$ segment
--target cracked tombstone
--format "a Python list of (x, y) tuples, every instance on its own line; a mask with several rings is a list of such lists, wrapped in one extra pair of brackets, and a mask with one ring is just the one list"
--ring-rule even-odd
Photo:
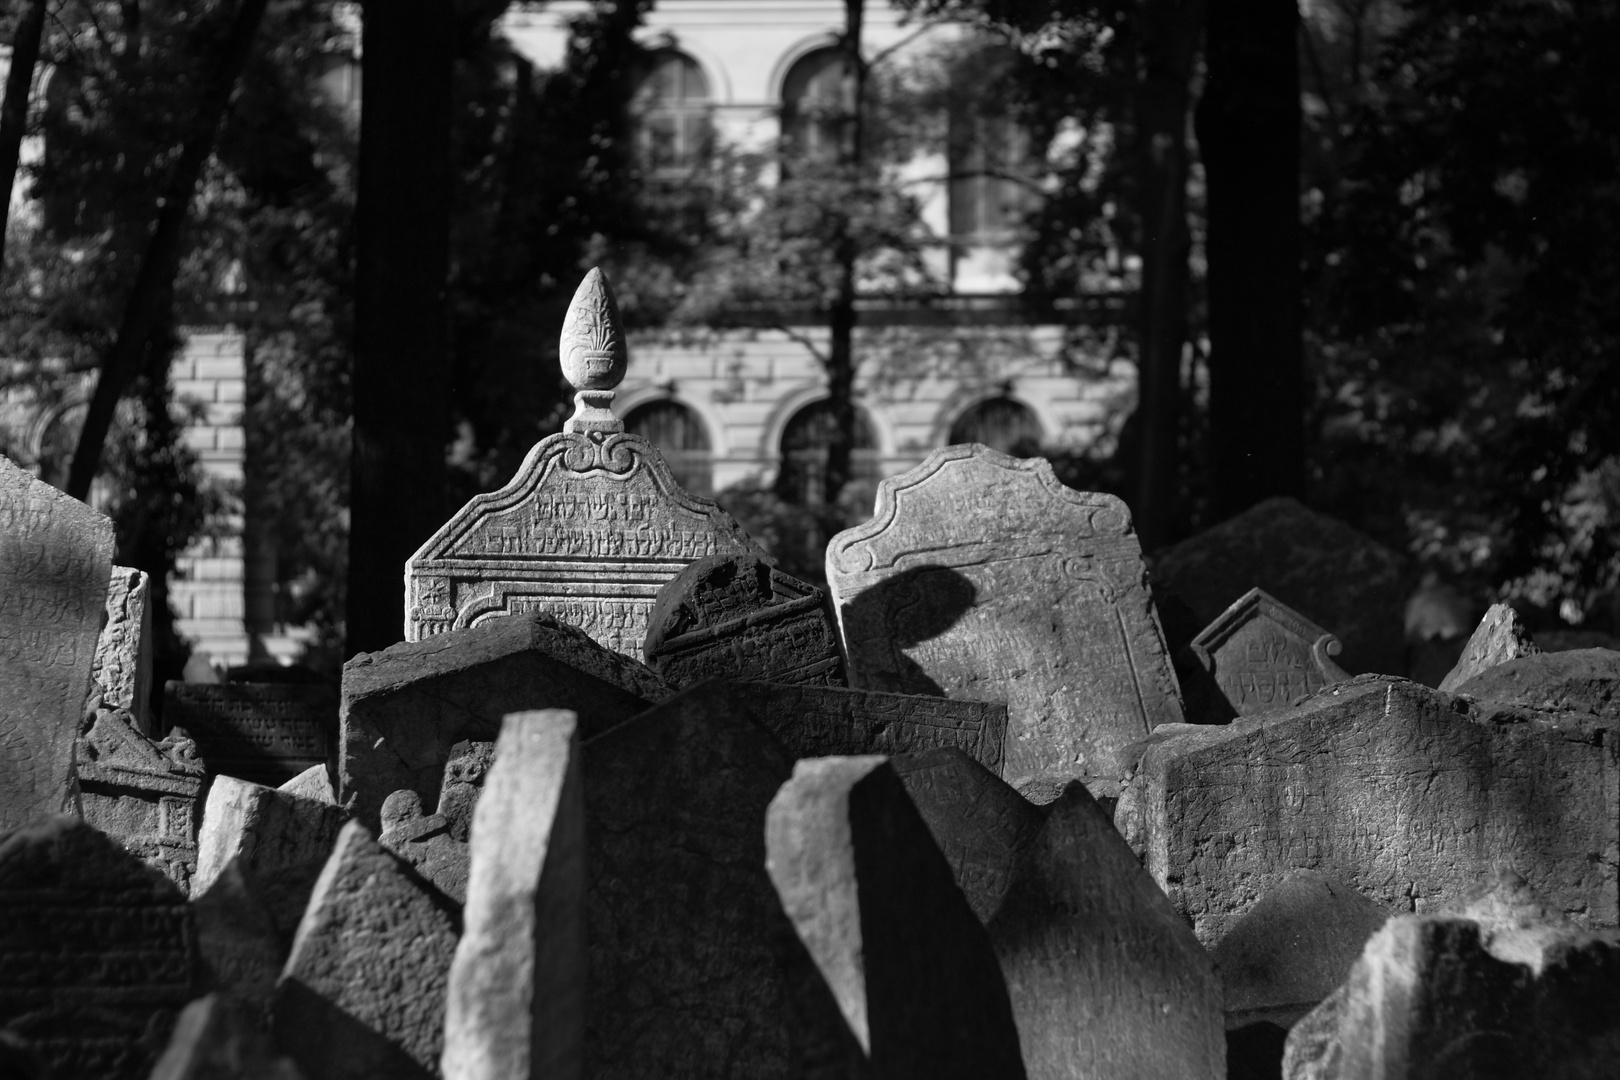
[(827, 575), (846, 647), (851, 685), (861, 688), (1005, 702), (1009, 712), (1004, 778), (1035, 801), (1050, 802), (1070, 779), (1083, 779), (1103, 796), (1115, 794), (1120, 776), (1118, 754), (1161, 723), (1183, 721), (1182, 705), (1127, 507), (1114, 496), (1077, 492), (1060, 484), (1044, 459), (1018, 460), (977, 444), (936, 449), (919, 467), (881, 482), (873, 520), (834, 536), (827, 549)]
[(1257, 587), (1239, 599), (1193, 639), (1188, 648), (1216, 686), (1222, 700), (1215, 702), (1219, 721), (1285, 706), (1350, 676), (1331, 658), (1342, 650), (1337, 638)]
[(92, 672), (110, 581), (113, 538), (112, 521), (0, 456), (0, 692), (0, 832), (21, 826), (41, 815), (63, 811), (69, 791), (73, 746), (93, 688)]

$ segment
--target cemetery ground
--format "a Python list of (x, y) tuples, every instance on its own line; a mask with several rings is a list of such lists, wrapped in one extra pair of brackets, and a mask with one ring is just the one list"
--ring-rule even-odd
[(345, 664), (340, 686), (169, 683), (160, 720), (147, 706), (150, 631), (142, 575), (113, 565), (109, 522), (0, 458), (0, 1077), (64, 1079), (624, 1077), (1232, 1078), (1609, 1077), (1620, 1064), (1620, 651), (1542, 651), (1509, 607), (1492, 608), (1435, 689), (1400, 676), (1400, 578), (1393, 553), (1287, 499), (1265, 503), (1146, 562), (1124, 503), (1062, 486), (1047, 463), (960, 444), (881, 484), (873, 517), (828, 544), (825, 592), (787, 574), (716, 504), (681, 491), (655, 446), (624, 431), (611, 406), (625, 355), (611, 291), (594, 271), (576, 297), (561, 348), (578, 407), (564, 431), (537, 444), (509, 484), (471, 500), (408, 560), (400, 643)]

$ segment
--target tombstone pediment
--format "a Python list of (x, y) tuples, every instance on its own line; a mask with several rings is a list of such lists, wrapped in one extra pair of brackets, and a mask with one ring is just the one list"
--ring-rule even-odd
[(1285, 705), (1350, 676), (1332, 658), (1342, 650), (1338, 638), (1259, 588), (1252, 588), (1195, 637), (1189, 647), (1205, 671), (1209, 673), (1237, 716), (1244, 716)]

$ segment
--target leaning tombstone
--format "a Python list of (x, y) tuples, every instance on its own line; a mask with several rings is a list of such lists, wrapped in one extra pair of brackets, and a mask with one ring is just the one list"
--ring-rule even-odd
[(766, 820), (767, 866), (783, 907), (835, 997), (846, 1022), (877, 1076), (959, 1078), (1026, 1076), (1011, 1003), (986, 932), (964, 898), (900, 780), (880, 756), (802, 759), (771, 802)]
[(63, 811), (69, 788), (73, 746), (92, 688), (92, 668), (110, 581), (113, 534), (111, 521), (0, 456), (0, 689), (0, 832), (20, 826), (39, 816)]
[(775, 569), (754, 555), (728, 553), (708, 556), (689, 565), (660, 589), (651, 612), (643, 649), (648, 665), (673, 687), (684, 687), (710, 677), (792, 684), (843, 686), (841, 647), (822, 592)]
[(153, 644), (149, 574), (129, 567), (113, 566), (106, 604), (106, 621), (99, 635), (94, 664), (96, 684), (105, 704), (130, 712), (138, 732), (149, 737), (156, 736), (150, 714)]
[(94, 828), (72, 817), (44, 818), (0, 837), (0, 1029), (34, 1056), (50, 1080), (145, 1080), (169, 1033), (178, 1010), (202, 990), (192, 912), (176, 885)]
[(150, 1080), (302, 1080), (302, 1075), (290, 1060), (277, 1054), (268, 1037), (226, 996), (213, 992), (190, 1003), (181, 1013), (167, 1047), (153, 1069)]
[(1257, 587), (1241, 597), (1191, 641), (1189, 648), (1220, 692), (1220, 721), (1287, 705), (1349, 675), (1331, 658), (1342, 650), (1337, 638)]
[(229, 776), (271, 786), (279, 785), (328, 760), (337, 716), (336, 697), (328, 686), (272, 683), (231, 683), (201, 684), (170, 681), (165, 684), (164, 721), (171, 728), (181, 728), (195, 741), (211, 776)]
[(346, 824), (313, 892), (277, 987), (272, 1013), (276, 1042), (311, 1080), (349, 1080), (356, 1077), (407, 1080), (436, 1077), (443, 1043), (442, 1030), (447, 977), (459, 930), (457, 912), (437, 891), (424, 884), (404, 862), (380, 845), (358, 821)]
[(918, 467), (880, 483), (874, 519), (834, 537), (827, 549), (827, 574), (846, 646), (851, 684), (860, 688), (1006, 702), (1010, 713), (1004, 778), (1033, 799), (1051, 801), (1069, 779), (1084, 779), (1104, 796), (1118, 790), (1118, 753), (1161, 723), (1183, 721), (1181, 702), (1127, 507), (1114, 496), (1074, 491), (1059, 483), (1045, 459), (1018, 460), (978, 444), (939, 448)]
[(406, 562), (405, 637), (412, 642), (505, 615), (542, 610), (581, 628), (605, 647), (629, 656), (639, 656), (658, 589), (692, 561), (716, 553), (764, 555), (736, 522), (713, 502), (682, 491), (655, 446), (629, 433), (610, 407), (628, 359), (613, 292), (599, 269), (592, 269), (578, 288), (565, 318), (559, 347), (564, 375), (575, 388), (576, 410), (561, 432), (533, 446), (513, 479), (499, 491), (474, 496)]
[(1540, 652), (1516, 610), (1506, 604), (1498, 603), (1492, 605), (1465, 644), (1460, 658), (1439, 684), (1438, 689), (1444, 692), (1454, 692), (1466, 681), (1501, 663)]
[(520, 1080), (532, 1077), (577, 1080), (583, 1076), (586, 969), (586, 843), (576, 718), (564, 710), (507, 715), (497, 746), (497, 755), (476, 810), (472, 836), (473, 856), (462, 935), (450, 970), (442, 1070), (445, 1080)]
[(336, 800), (328, 765), (324, 764), (311, 766), (291, 779), (279, 785), (278, 790), (288, 794), (327, 804), (335, 804)]

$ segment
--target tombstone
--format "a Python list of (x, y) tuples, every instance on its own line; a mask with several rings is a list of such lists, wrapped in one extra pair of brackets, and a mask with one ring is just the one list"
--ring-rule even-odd
[(328, 761), (337, 706), (330, 688), (318, 685), (225, 683), (201, 684), (170, 681), (165, 684), (164, 721), (171, 728), (182, 728), (195, 742), (211, 776), (225, 775), (275, 787), (311, 767)]
[(543, 611), (582, 629), (603, 646), (628, 656), (640, 656), (650, 613), (660, 587), (693, 560), (719, 553), (764, 555), (741, 527), (712, 501), (681, 490), (658, 450), (643, 438), (628, 434), (609, 408), (628, 358), (612, 290), (599, 270), (593, 269), (579, 286), (565, 318), (560, 347), (565, 376), (576, 389), (576, 410), (561, 432), (533, 446), (513, 479), (498, 491), (473, 497), (406, 562), (405, 639), (415, 641), (505, 615)]
[(73, 747), (92, 687), (92, 668), (110, 577), (113, 537), (111, 520), (44, 483), (0, 455), (0, 833), (64, 809), (69, 787)]
[(1025, 1072), (1013, 1010), (986, 932), (965, 900), (899, 778), (880, 756), (803, 759), (771, 802), (766, 820), (767, 867), (784, 909), (831, 990), (845, 1020), (877, 1076), (1022, 1078)]
[(534, 1077), (581, 1080), (584, 1057), (586, 964), (586, 842), (576, 717), (564, 710), (510, 714), (504, 721), (496, 758), (477, 808), (472, 836), (473, 865), (464, 914), (465, 926), (450, 970), (442, 1070), (445, 1080), (501, 1080)]
[(424, 814), (418, 793), (407, 788), (393, 793), (385, 800), (380, 814), (382, 830), (377, 839), (379, 843), (410, 864), (422, 878), (433, 885), (458, 905), (465, 902), (470, 858), (468, 843), (452, 838), (444, 815)]
[(1256, 586), (1317, 624), (1331, 628), (1345, 647), (1339, 664), (1352, 674), (1367, 672), (1399, 673), (1404, 670), (1403, 621), (1405, 590), (1401, 558), (1396, 553), (1340, 521), (1311, 511), (1295, 500), (1282, 497), (1267, 500), (1183, 542), (1153, 554), (1150, 561), (1155, 585), (1177, 593), (1206, 623)]
[(212, 783), (205, 806), (199, 844), (198, 869), (192, 893), (201, 896), (233, 860), (252, 878), (280, 933), (289, 939), (302, 917), (315, 882), (328, 860), (347, 815), (339, 808), (224, 775)]
[(145, 1080), (163, 1046), (178, 1010), (200, 991), (197, 948), (191, 910), (175, 884), (96, 829), (76, 819), (61, 816), (42, 819), (0, 837), (0, 1028), (35, 1057), (51, 1080)]
[(81, 816), (92, 825), (118, 840), (125, 848), (170, 878), (183, 891), (188, 893), (198, 862), (198, 800), (206, 774), (194, 743), (178, 733), (156, 742), (137, 732), (132, 716), (126, 710), (97, 709), (89, 731), (76, 742), (74, 770)]
[(1390, 908), (1425, 911), (1458, 895), (1499, 859), (1508, 859), (1561, 910), (1580, 912), (1594, 923), (1613, 923), (1618, 913), (1616, 863), (1620, 774), (1612, 731), (1589, 717), (1545, 716), (1504, 707), (1476, 706), (1399, 678), (1365, 676), (1327, 688), (1297, 707), (1236, 720), (1226, 727), (1189, 727), (1146, 747), (1119, 803), (1115, 822), (1203, 943), (1213, 948), (1255, 902), (1297, 868), (1312, 868)]
[(672, 686), (684, 687), (710, 677), (792, 684), (843, 686), (841, 647), (822, 592), (779, 571), (753, 555), (717, 554), (694, 562), (661, 587), (651, 612), (644, 648), (647, 664)]
[(276, 1053), (270, 1041), (229, 997), (214, 992), (191, 1002), (181, 1013), (167, 1047), (151, 1073), (151, 1080), (302, 1080), (302, 1075), (290, 1060)]
[(278, 789), (284, 793), (330, 805), (336, 802), (335, 793), (331, 782), (329, 767), (325, 763), (311, 766), (293, 778), (279, 785)]
[(1008, 711), (1004, 704), (832, 687), (742, 682), (731, 685), (734, 698), (753, 712), (797, 758), (919, 752), (940, 747), (956, 747), (997, 775), (1002, 773)]
[(1540, 652), (1517, 612), (1510, 605), (1498, 603), (1492, 605), (1465, 644), (1461, 655), (1454, 666), (1437, 685), (1442, 692), (1453, 692), (1470, 679), (1501, 663)]
[(635, 715), (669, 695), (669, 689), (641, 663), (603, 648), (583, 632), (544, 613), (502, 619), (353, 658), (344, 665), (338, 763), (339, 801), (368, 826), (379, 826), (382, 802), (401, 788), (417, 791), (423, 807), (437, 806), (447, 763), (459, 742), (495, 740), (506, 713), (553, 707), (571, 709), (580, 717), (582, 736), (587, 738)]
[(1220, 720), (1244, 716), (1291, 704), (1296, 699), (1314, 694), (1324, 686), (1350, 677), (1330, 658), (1342, 650), (1336, 638), (1257, 587), (1246, 593), (1193, 639), (1188, 647), (1219, 690)]
[(437, 1076), (441, 1047), (447, 977), (460, 928), (454, 908), (371, 836), (361, 823), (346, 824), (313, 892), (276, 990), (273, 1011), (275, 1040), (310, 1080), (367, 1077), (412, 1080)]
[(263, 880), (243, 868), (241, 858), (233, 859), (191, 903), (197, 931), (199, 953), (208, 985), (231, 999), (257, 1027), (268, 1032), (275, 986), (290, 946), (290, 935), (278, 925), (263, 895)]
[(472, 818), (486, 776), (494, 761), (495, 743), (491, 741), (464, 740), (453, 745), (445, 766), (436, 813), (445, 819), (447, 835), (461, 843), (469, 843)]
[(1534, 710), (1539, 713), (1593, 715), (1611, 725), (1620, 723), (1620, 651), (1596, 648), (1559, 652), (1545, 652), (1507, 660), (1456, 685), (1454, 692), (1484, 702)]
[(145, 571), (114, 565), (106, 602), (106, 622), (99, 634), (93, 665), (94, 680), (106, 704), (130, 712), (138, 732), (147, 737), (155, 737), (150, 711), (153, 654), (152, 617), (149, 599), (151, 581)]
[(1110, 796), (1118, 778), (1117, 753), (1159, 724), (1183, 720), (1180, 700), (1127, 508), (1115, 497), (1066, 489), (1043, 459), (1019, 460), (978, 445), (942, 447), (916, 468), (880, 483), (874, 519), (834, 537), (827, 549), (827, 574), (846, 646), (851, 684), (860, 688), (1005, 702), (1010, 712), (1004, 778), (1031, 797), (1050, 802), (1068, 779), (1088, 777)]

